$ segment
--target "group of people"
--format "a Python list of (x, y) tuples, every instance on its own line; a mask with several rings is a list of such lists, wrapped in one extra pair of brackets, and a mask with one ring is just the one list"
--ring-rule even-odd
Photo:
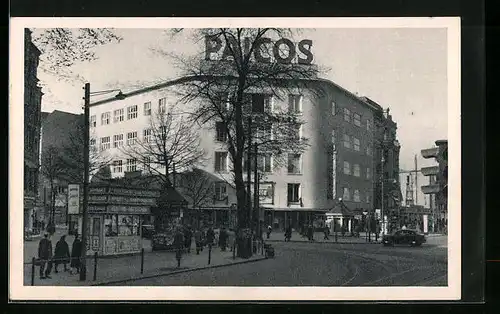
[(71, 275), (74, 268), (77, 274), (80, 270), (80, 259), (82, 247), (82, 243), (77, 234), (72, 244), (72, 248), (70, 253), (68, 242), (67, 244), (66, 237), (64, 234), (56, 244), (54, 251), (53, 252), (52, 242), (50, 238), (50, 233), (46, 232), (41, 240), (40, 240), (38, 248), (38, 257), (39, 273), (40, 279), (51, 278), (50, 275), (54, 264), (54, 273), (59, 273), (58, 268), (62, 263), (65, 272), (69, 271)]

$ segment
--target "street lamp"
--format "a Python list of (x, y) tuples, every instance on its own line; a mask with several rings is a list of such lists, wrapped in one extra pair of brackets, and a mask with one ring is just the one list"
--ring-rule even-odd
[(87, 242), (88, 199), (89, 197), (89, 170), (90, 166), (89, 163), (90, 126), (89, 121), (90, 115), (89, 111), (90, 103), (90, 96), (96, 96), (118, 91), (119, 93), (114, 97), (120, 100), (126, 99), (126, 95), (122, 93), (122, 91), (118, 89), (90, 92), (90, 83), (86, 83), (84, 87), (84, 153), (84, 173), (83, 196), (82, 221), (82, 243), (81, 256), (80, 281), (86, 280), (86, 264)]

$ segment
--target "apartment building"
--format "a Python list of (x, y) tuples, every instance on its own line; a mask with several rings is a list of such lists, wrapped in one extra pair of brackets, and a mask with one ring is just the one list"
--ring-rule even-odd
[[(300, 154), (288, 154), (284, 163), (276, 164), (272, 155), (262, 156), (259, 165), (260, 181), (260, 204), (265, 210), (263, 221), (280, 229), (289, 223), (296, 228), (317, 214), (323, 215), (341, 201), (349, 208), (365, 211), (374, 209), (375, 170), (377, 166), (375, 138), (377, 131), (376, 116), (384, 113), (381, 107), (355, 95), (334, 83), (324, 79), (309, 80), (308, 88), (295, 92), (289, 89), (282, 89), (282, 97), (273, 96), (267, 91), (251, 90), (252, 107), (268, 110), (290, 110), (304, 122), (297, 128), (297, 141), (306, 138), (308, 142), (307, 149)], [(125, 172), (141, 170), (147, 171), (147, 167), (123, 154), (124, 147), (134, 144), (135, 140), (149, 137), (150, 119), (154, 112), (162, 112), (169, 108), (179, 117), (197, 107), (193, 104), (181, 104), (175, 92), (178, 84), (191, 78), (186, 77), (127, 93), (125, 99), (110, 98), (92, 103), (90, 107), (91, 146), (96, 147), (103, 154), (110, 154), (114, 161), (112, 168), (112, 177), (123, 176)], [(200, 168), (221, 179), (214, 183), (215, 194), (225, 199), (229, 190), (224, 187), (231, 183), (231, 161), (224, 135), (216, 121), (199, 127), (198, 132), (207, 160)]]

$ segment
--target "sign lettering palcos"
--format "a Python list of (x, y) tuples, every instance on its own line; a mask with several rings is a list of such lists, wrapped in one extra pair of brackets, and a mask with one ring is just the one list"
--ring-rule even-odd
[[(288, 38), (282, 38), (274, 41), (270, 38), (262, 37), (255, 41), (252, 56), (256, 62), (265, 63), (270, 63), (275, 62), (285, 64), (296, 63), (304, 65), (311, 65), (313, 60), (312, 45), (312, 40), (308, 39), (304, 39), (296, 44)], [(205, 60), (228, 60), (232, 55), (231, 50), (236, 54), (240, 51), (237, 43), (235, 39), (230, 36), (226, 45), (220, 36), (208, 35), (205, 38)], [(245, 56), (249, 53), (252, 43), (251, 38), (244, 38), (243, 45)], [(220, 59), (216, 57), (220, 55)], [(234, 47), (237, 49), (230, 49)]]
[(68, 214), (79, 214), (80, 196), (79, 189), (79, 185), (77, 184), (69, 184), (68, 187)]

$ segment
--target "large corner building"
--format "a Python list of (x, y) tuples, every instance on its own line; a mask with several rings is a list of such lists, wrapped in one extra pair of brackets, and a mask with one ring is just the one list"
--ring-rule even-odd
[[(341, 202), (353, 212), (373, 212), (384, 205), (386, 210), (397, 205), (389, 198), (382, 198), (381, 195), (389, 195), (390, 190), (399, 190), (399, 145), (396, 138), (397, 125), (381, 106), (368, 98), (361, 98), (332, 82), (324, 79), (314, 79), (302, 93), (291, 94), (281, 100), (262, 92), (262, 97), (251, 98), (271, 103), (270, 108), (281, 108), (294, 111), (304, 122), (298, 130), (298, 138), (308, 138), (309, 147), (300, 155), (288, 155), (288, 164), (281, 167), (274, 166), (272, 156), (265, 160), (262, 169), (264, 175), (260, 185), (260, 205), (265, 208), (264, 223), (283, 229), (288, 223), (297, 228), (318, 214), (323, 215)], [(114, 98), (95, 102), (90, 105), (91, 144), (104, 154), (109, 154), (113, 157), (112, 177), (121, 177), (126, 172), (141, 170), (142, 164), (123, 155), (122, 148), (147, 135), (151, 114), (179, 102), (175, 93), (179, 83), (189, 78), (182, 78), (127, 93), (126, 98), (121, 100)], [(204, 170), (220, 178), (214, 187), (220, 196), (231, 189), (224, 187), (230, 168), (230, 159), (227, 146), (216, 123), (204, 125), (200, 132), (201, 144), (207, 154), (208, 161), (203, 165)], [(312, 89), (322, 91), (317, 94)], [(387, 183), (382, 190), (383, 181)], [(191, 105), (185, 104), (184, 110)], [(348, 220), (354, 217), (343, 217)]]

